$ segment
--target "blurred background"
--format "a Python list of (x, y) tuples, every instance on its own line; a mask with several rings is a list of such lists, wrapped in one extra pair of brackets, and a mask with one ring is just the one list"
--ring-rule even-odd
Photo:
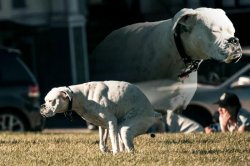
[[(236, 35), (239, 39), (245, 51), (246, 56), (249, 54), (248, 47), (250, 43), (249, 33), (250, 25), (247, 19), (250, 18), (250, 0), (0, 0), (0, 36), (1, 54), (4, 54), (0, 60), (1, 64), (0, 73), (0, 123), (4, 130), (9, 129), (8, 124), (11, 124), (13, 128), (18, 128), (37, 130), (43, 128), (38, 126), (43, 123), (46, 128), (75, 127), (85, 127), (86, 123), (75, 116), (75, 120), (71, 122), (62, 115), (47, 119), (45, 125), (43, 119), (40, 119), (29, 110), (37, 110), (45, 95), (52, 87), (56, 87), (81, 83), (94, 80), (99, 80), (98, 76), (101, 72), (95, 64), (96, 60), (91, 54), (94, 48), (112, 31), (123, 26), (137, 22), (154, 21), (171, 18), (182, 8), (190, 8), (205, 7), (220, 8), (224, 9), (236, 28)], [(250, 63), (247, 60), (237, 65), (232, 65), (227, 69), (219, 64), (216, 66), (214, 62), (209, 61), (202, 64), (199, 73), (199, 82), (217, 85), (221, 83), (240, 69)], [(17, 54), (12, 56), (15, 60), (8, 60), (5, 54)], [(107, 78), (112, 79), (112, 72)], [(134, 82), (134, 80), (127, 79), (126, 81)], [(15, 61), (21, 63), (16, 66)], [(25, 78), (22, 78), (23, 75), (29, 75)], [(20, 95), (15, 97), (20, 90)], [(208, 73), (207, 67), (211, 69)], [(17, 127), (13, 124), (18, 124)]]

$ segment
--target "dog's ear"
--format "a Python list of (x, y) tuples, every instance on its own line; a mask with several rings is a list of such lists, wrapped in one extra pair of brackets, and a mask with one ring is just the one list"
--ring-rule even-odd
[(59, 91), (60, 95), (63, 99), (67, 99), (71, 100), (71, 97), (68, 92), (68, 88), (64, 87), (60, 87), (56, 89)]
[(64, 100), (68, 99), (68, 96), (66, 92), (62, 91), (60, 91), (60, 95)]
[(175, 29), (178, 24), (181, 24), (183, 29), (183, 31), (189, 31), (195, 23), (196, 19), (197, 12), (195, 10), (191, 9), (183, 8), (185, 9), (180, 10), (174, 17), (172, 21), (173, 21), (173, 24), (172, 31), (175, 32)]
[(52, 88), (47, 94), (44, 99), (45, 101), (52, 100), (56, 97), (54, 96), (58, 96), (58, 88)]

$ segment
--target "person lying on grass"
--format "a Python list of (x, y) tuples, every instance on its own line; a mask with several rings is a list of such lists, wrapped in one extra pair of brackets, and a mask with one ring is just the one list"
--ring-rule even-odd
[(204, 130), (203, 126), (202, 126), (198, 123), (182, 115), (175, 113), (176, 112), (169, 110), (164, 111), (166, 112), (161, 112), (163, 116), (163, 120), (165, 123), (164, 129), (163, 127), (162, 129), (161, 121), (159, 121), (152, 126), (150, 128), (148, 131), (150, 133), (154, 133), (158, 132), (163, 133), (161, 132), (174, 133), (193, 133), (195, 132), (202, 133)]
[[(250, 131), (250, 113), (241, 107), (241, 104), (239, 99), (238, 96), (233, 93), (225, 92), (227, 93), (223, 93), (219, 100), (214, 104), (218, 104), (219, 122), (218, 128), (216, 129), (217, 131), (228, 132), (238, 131), (239, 132)], [(205, 133), (210, 133), (215, 131), (211, 126), (205, 128)]]

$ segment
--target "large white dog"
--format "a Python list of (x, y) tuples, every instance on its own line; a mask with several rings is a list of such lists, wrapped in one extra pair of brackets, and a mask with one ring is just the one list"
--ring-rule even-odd
[(77, 85), (73, 85), (69, 87), (62, 87), (54, 88), (45, 96), (45, 103), (41, 107), (41, 114), (46, 117), (51, 117), (58, 113), (64, 113), (70, 110), (74, 110), (79, 115), (87, 121), (99, 126), (100, 142), (100, 151), (107, 152), (107, 137), (109, 132), (111, 141), (113, 154), (124, 150), (124, 145), (128, 153), (134, 149), (133, 140), (138, 135), (146, 133), (147, 129), (157, 121), (162, 121), (162, 117), (160, 113), (154, 112), (152, 106), (144, 94), (135, 86), (126, 82), (114, 81), (105, 81), (103, 82), (91, 82)]
[[(102, 67), (107, 66), (101, 73), (100, 79), (119, 79), (134, 81), (141, 81), (159, 79), (170, 79), (164, 86), (173, 87), (172, 92), (168, 94), (164, 94), (165, 98), (164, 108), (156, 108), (159, 109), (167, 109), (174, 110), (180, 107), (186, 107), (194, 94), (197, 87), (197, 69), (202, 60), (209, 59), (213, 59), (227, 63), (234, 62), (240, 59), (242, 53), (238, 38), (234, 37), (235, 30), (233, 25), (222, 9), (202, 8), (196, 9), (183, 9), (176, 14), (173, 19), (155, 22), (140, 23), (127, 26), (120, 29), (116, 30), (106, 37), (102, 43), (95, 49), (92, 56), (97, 60), (94, 65), (99, 63)], [(194, 83), (194, 86), (188, 90), (183, 88), (183, 84)], [(117, 74), (111, 78), (106, 77), (106, 72)], [(107, 78), (102, 78), (102, 76)]]

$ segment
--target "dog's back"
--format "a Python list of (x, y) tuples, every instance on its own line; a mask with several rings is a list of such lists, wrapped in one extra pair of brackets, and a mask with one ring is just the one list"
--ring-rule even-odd
[(95, 62), (93, 67), (96, 72), (101, 70), (100, 74), (96, 73), (94, 77), (99, 77), (96, 79), (105, 79), (126, 80), (135, 82), (144, 80), (153, 79), (159, 77), (164, 78), (160, 75), (166, 74), (166, 70), (164, 66), (169, 66), (167, 65), (172, 63), (170, 62), (171, 58), (168, 58), (168, 50), (166, 49), (169, 42), (164, 40), (169, 40), (168, 37), (171, 25), (169, 19), (164, 21), (140, 23), (127, 26), (114, 31), (103, 40), (92, 53), (92, 57), (95, 57)]
[(105, 81), (104, 84), (109, 88), (109, 92), (107, 98), (111, 101), (115, 103), (117, 103), (118, 108), (116, 109), (121, 109), (125, 108), (131, 110), (138, 110), (142, 113), (141, 114), (149, 112), (153, 110), (153, 108), (151, 104), (148, 99), (140, 89), (136, 86), (127, 82), (119, 81)]
[(94, 82), (90, 82), (78, 85), (78, 89), (81, 89), (82, 93), (86, 99), (90, 101), (92, 100), (93, 101), (102, 107), (107, 109), (117, 116), (117, 118), (123, 117), (128, 112), (132, 112), (130, 113), (134, 115), (132, 116), (143, 115), (147, 115), (151, 116), (154, 115), (153, 107), (147, 98), (141, 91), (139, 88), (134, 85), (127, 82), (119, 81), (107, 81), (101, 82), (102, 81), (98, 81)]

